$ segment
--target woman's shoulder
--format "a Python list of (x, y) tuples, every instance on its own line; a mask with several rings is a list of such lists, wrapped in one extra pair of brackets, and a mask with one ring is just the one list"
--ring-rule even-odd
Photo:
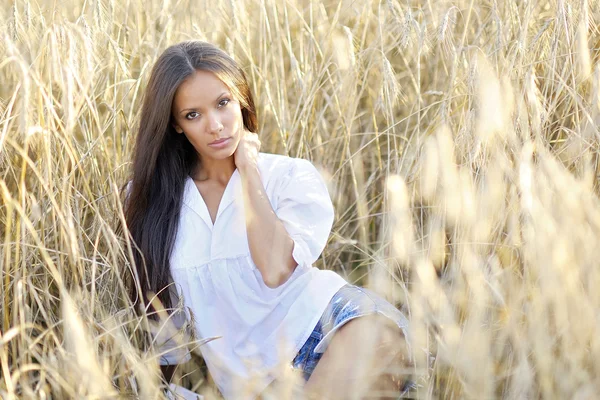
[(269, 153), (263, 152), (259, 152), (259, 161), (265, 166), (270, 166), (274, 165), (281, 166), (293, 162), (293, 158), (285, 155), (279, 154)]
[(271, 175), (284, 175), (299, 169), (311, 169), (315, 168), (312, 162), (306, 159), (291, 157), (286, 155), (267, 153), (260, 152), (259, 155), (259, 162), (261, 171), (267, 172)]
[(279, 154), (265, 153), (261, 152), (258, 159), (261, 175), (270, 177), (269, 180), (276, 179), (280, 176), (287, 173), (293, 166), (294, 162), (295, 162), (293, 158), (288, 156)]
[(264, 157), (260, 169), (264, 180), (269, 183), (267, 185), (274, 189), (276, 194), (291, 196), (299, 200), (304, 197), (314, 200), (322, 196), (324, 201), (330, 202), (328, 179), (330, 179), (330, 175), (326, 170), (322, 169), (307, 159), (264, 153), (262, 157)]

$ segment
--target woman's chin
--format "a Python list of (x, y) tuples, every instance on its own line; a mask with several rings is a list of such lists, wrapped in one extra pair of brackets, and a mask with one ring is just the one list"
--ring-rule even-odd
[(217, 149), (212, 149), (210, 148), (205, 150), (204, 152), (200, 153), (201, 157), (207, 157), (216, 160), (222, 160), (227, 159), (233, 156), (235, 152), (236, 148), (225, 147), (227, 148)]

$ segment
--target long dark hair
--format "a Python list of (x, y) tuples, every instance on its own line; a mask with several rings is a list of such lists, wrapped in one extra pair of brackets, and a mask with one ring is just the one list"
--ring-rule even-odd
[[(132, 175), (124, 208), (127, 228), (135, 245), (134, 258), (138, 281), (146, 301), (148, 292), (154, 293), (166, 308), (172, 307), (169, 290), (165, 290), (171, 280), (169, 260), (175, 241), (186, 178), (201, 160), (193, 146), (184, 135), (177, 135), (172, 125), (171, 107), (175, 93), (180, 84), (197, 70), (211, 71), (226, 84), (240, 104), (244, 126), (248, 131), (257, 133), (257, 120), (253, 98), (243, 70), (229, 55), (214, 45), (199, 41), (185, 41), (169, 47), (160, 55), (151, 72), (144, 96), (140, 122), (133, 155)], [(137, 286), (134, 278), (130, 293), (132, 301), (137, 301)]]

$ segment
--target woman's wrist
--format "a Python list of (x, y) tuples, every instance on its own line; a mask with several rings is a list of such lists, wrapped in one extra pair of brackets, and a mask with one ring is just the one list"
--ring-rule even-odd
[(247, 173), (258, 172), (259, 172), (258, 166), (254, 163), (248, 163), (240, 166), (236, 166), (236, 167), (239, 171), (241, 177), (243, 178), (249, 174)]

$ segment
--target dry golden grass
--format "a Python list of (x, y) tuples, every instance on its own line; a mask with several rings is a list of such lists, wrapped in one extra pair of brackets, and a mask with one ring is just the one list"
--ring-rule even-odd
[[(579, 0), (501, 1), (238, 0), (114, 1), (109, 0), (1, 1), (0, 13), (0, 398), (161, 397), (156, 351), (140, 352), (141, 332), (149, 330), (149, 320), (136, 318), (126, 299), (124, 285), (131, 272), (131, 245), (115, 234), (116, 221), (123, 218), (119, 188), (127, 180), (141, 97), (153, 61), (167, 45), (193, 37), (218, 44), (244, 65), (257, 101), (263, 150), (312, 159), (327, 175), (337, 213), (333, 233), (318, 267), (337, 270), (353, 282), (371, 287), (405, 309), (410, 318), (416, 398), (594, 399), (600, 394), (600, 267), (599, 147), (600, 91), (598, 1)], [(197, 371), (187, 381), (211, 399), (212, 387)]]

